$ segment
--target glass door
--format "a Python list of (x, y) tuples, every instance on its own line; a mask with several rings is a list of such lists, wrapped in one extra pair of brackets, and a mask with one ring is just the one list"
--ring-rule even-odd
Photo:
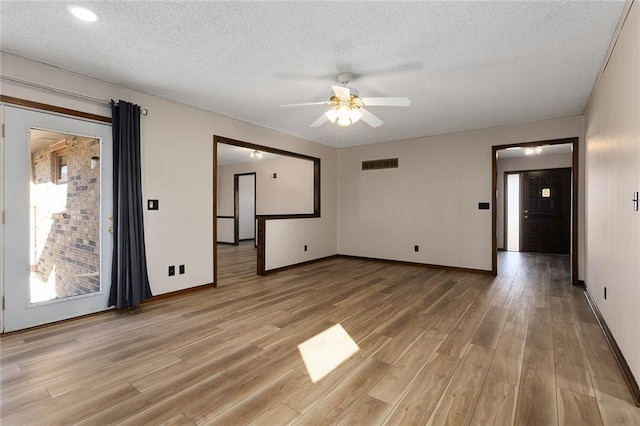
[(112, 247), (111, 229), (112, 189), (111, 126), (88, 121), (12, 107), (5, 107), (4, 172), (4, 190), (5, 220), (3, 249), (5, 256), (3, 281), (4, 285), (5, 305), (3, 327), (6, 332), (57, 321), (107, 309)]

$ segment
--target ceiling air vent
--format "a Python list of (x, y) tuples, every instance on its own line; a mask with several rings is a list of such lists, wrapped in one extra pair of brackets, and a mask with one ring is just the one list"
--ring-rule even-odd
[(362, 161), (362, 170), (386, 169), (389, 168), (398, 168), (398, 158), (389, 158), (391, 159), (370, 160)]

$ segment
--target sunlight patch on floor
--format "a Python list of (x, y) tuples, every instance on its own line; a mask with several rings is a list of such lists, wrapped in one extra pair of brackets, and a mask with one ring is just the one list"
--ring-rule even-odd
[(312, 382), (316, 383), (336, 368), (359, 350), (358, 346), (340, 324), (337, 324), (322, 332), (302, 343), (298, 347)]

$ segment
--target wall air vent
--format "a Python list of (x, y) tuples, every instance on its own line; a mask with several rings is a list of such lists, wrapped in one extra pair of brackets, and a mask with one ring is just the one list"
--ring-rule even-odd
[(394, 168), (398, 168), (398, 158), (389, 158), (391, 159), (370, 160), (362, 161), (362, 170), (370, 170), (381, 169)]

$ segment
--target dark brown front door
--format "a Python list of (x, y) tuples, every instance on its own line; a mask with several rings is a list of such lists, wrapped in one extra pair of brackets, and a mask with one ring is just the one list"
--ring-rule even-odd
[(520, 251), (529, 252), (564, 254), (570, 254), (571, 191), (571, 168), (566, 168), (522, 172), (522, 201), (521, 244)]

